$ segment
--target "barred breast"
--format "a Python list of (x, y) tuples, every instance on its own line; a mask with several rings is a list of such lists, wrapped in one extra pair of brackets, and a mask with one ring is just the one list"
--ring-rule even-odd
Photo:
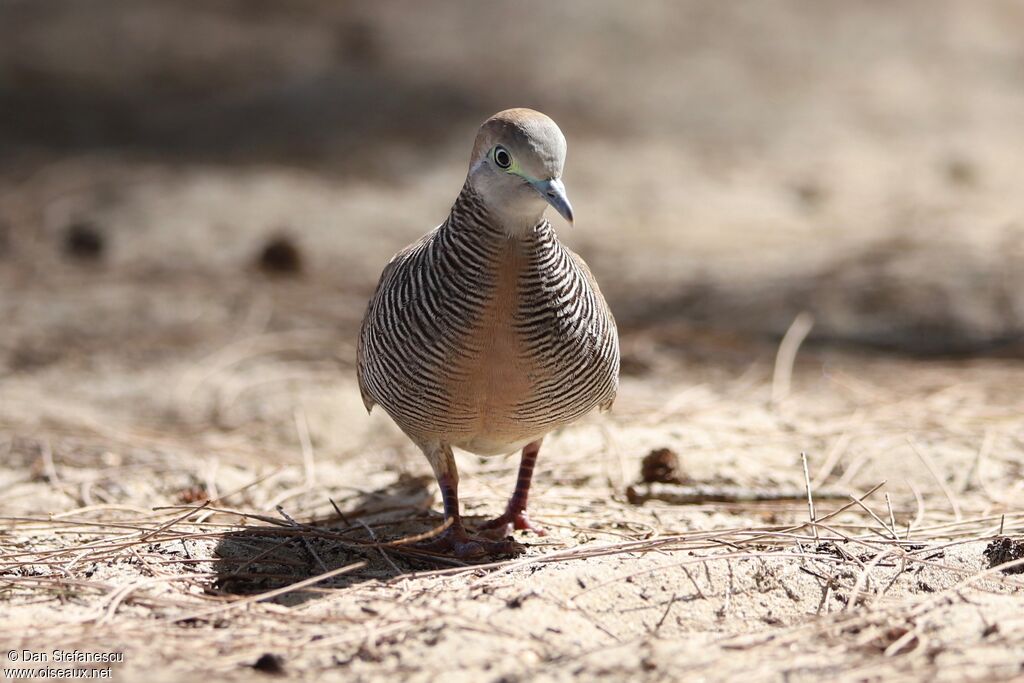
[(585, 263), (560, 243), (548, 221), (543, 221), (526, 234), (514, 239), (491, 227), (479, 199), (467, 186), (460, 195), (446, 223), (398, 254), (385, 270), (365, 316), (358, 346), (359, 383), (367, 409), (378, 403), (411, 438), (419, 443), (436, 440), (484, 455), (511, 452), (599, 406), (609, 408), (616, 394), (619, 362), (618, 342), (614, 319)]

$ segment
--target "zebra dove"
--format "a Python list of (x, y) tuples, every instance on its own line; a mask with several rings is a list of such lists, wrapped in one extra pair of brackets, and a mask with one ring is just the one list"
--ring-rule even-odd
[[(357, 355), (358, 377), (362, 397), (368, 411), (378, 403), (428, 458), (441, 489), (447, 528), (428, 545), (431, 549), (464, 557), (515, 552), (522, 548), (507, 536), (515, 528), (544, 532), (530, 521), (526, 508), (533, 469), (544, 436), (596, 408), (610, 409), (618, 386), (619, 353), (616, 323), (586, 263), (561, 243), (543, 213), (548, 204), (572, 224), (573, 214), (561, 177), (566, 151), (565, 138), (553, 120), (531, 109), (512, 109), (498, 113), (482, 124), (473, 147), (467, 179), (445, 222), (394, 256), (385, 268), (362, 323)], [(491, 538), (468, 534), (459, 512), (458, 477), (452, 446), (484, 456), (523, 450), (517, 483), (503, 515), (481, 526)]]

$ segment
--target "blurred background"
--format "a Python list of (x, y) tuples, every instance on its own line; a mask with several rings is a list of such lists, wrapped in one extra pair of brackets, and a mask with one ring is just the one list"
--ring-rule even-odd
[[(994, 575), (968, 588), (994, 560), (978, 541), (1020, 530), (1024, 478), (1024, 3), (1019, 0), (515, 0), (0, 0), (0, 547), (1, 574), (5, 629), (23, 647), (127, 651), (125, 677), (161, 681), (216, 675), (251, 681), (252, 670), (364, 680), (421, 678), (469, 661), (483, 680), (663, 677), (748, 670), (865, 678), (1010, 678), (1020, 670), (1021, 605), (995, 593)], [(327, 569), (306, 538), (253, 537), (264, 522), (198, 512), (194, 537), (173, 505), (213, 504), (313, 523), (356, 520), (384, 541), (430, 529), (439, 506), (426, 460), (380, 409), (367, 418), (355, 380), (355, 342), (365, 306), (389, 257), (443, 220), (462, 185), (477, 126), (495, 111), (525, 105), (557, 120), (569, 141), (565, 181), (577, 217), (574, 228), (552, 216), (560, 237), (588, 261), (620, 324), (623, 362), (617, 405), (547, 437), (535, 479), (536, 512), (553, 535), (530, 543), (534, 559), (587, 543), (594, 553), (570, 562), (505, 565), (486, 586), (480, 574), (410, 575), (396, 584), (383, 547), (344, 593), (325, 588), (303, 614), (263, 602), (229, 614), (224, 590), (261, 590)], [(804, 545), (819, 561), (705, 564), (696, 579), (668, 553), (717, 553), (707, 530), (786, 528), (807, 518), (805, 502), (632, 506), (625, 492), (654, 448), (678, 453), (683, 482), (742, 490), (816, 494), (882, 490), (869, 502), (907, 536), (899, 557), (848, 546), (858, 568), (839, 544)], [(516, 460), (459, 455), (463, 509), (472, 517), (496, 514), (515, 481)], [(638, 553), (608, 553), (609, 544), (682, 531), (698, 546), (661, 545), (648, 558), (678, 569), (646, 575)], [(803, 346), (778, 341), (806, 311), (815, 322)], [(354, 558), (351, 544), (317, 545), (332, 566)], [(856, 536), (881, 529), (864, 517), (843, 529)], [(798, 633), (809, 614), (843, 618)], [(646, 649), (677, 637), (688, 649)], [(602, 588), (569, 609), (564, 598)], [(280, 547), (288, 563), (262, 565)]]
[(1024, 6), (1012, 0), (822, 3), (811, 0), (622, 3), (610, 0), (499, 3), (222, 0), (1, 0), (0, 5), (0, 288), (0, 362), (7, 377), (114, 348), (119, 362), (150, 362), (160, 351), (219, 349), (226, 335), (314, 327), (335, 332), (345, 362), (365, 301), (389, 255), (441, 221), (460, 187), (477, 124), (498, 109), (523, 105), (545, 111), (559, 123), (570, 142), (565, 180), (578, 215), (576, 228), (558, 224), (561, 236), (590, 262), (627, 333), (666, 323), (776, 339), (802, 310), (815, 314), (812, 339), (916, 354), (1013, 353), (1024, 324), (1024, 163)]

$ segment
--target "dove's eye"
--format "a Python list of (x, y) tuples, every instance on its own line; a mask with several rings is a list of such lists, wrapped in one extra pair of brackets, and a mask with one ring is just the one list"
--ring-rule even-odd
[(493, 158), (498, 167), (502, 169), (507, 169), (511, 167), (512, 163), (512, 158), (509, 152), (503, 146), (498, 146), (494, 148), (493, 154)]

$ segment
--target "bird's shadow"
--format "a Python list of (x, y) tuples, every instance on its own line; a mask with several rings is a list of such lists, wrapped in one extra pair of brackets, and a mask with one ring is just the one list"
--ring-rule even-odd
[(263, 523), (224, 534), (213, 549), (216, 578), (210, 591), (227, 595), (253, 595), (287, 587), (361, 561), (363, 565), (353, 570), (270, 597), (269, 601), (288, 606), (298, 605), (322, 595), (325, 590), (336, 590), (372, 580), (385, 581), (414, 572), (468, 565), (464, 562), (406, 545), (382, 548), (373, 544), (430, 533), (443, 523), (442, 515), (430, 510), (434, 499), (432, 478), (401, 475), (392, 484), (377, 490), (357, 493), (328, 517), (292, 523), (283, 518), (280, 524)]

